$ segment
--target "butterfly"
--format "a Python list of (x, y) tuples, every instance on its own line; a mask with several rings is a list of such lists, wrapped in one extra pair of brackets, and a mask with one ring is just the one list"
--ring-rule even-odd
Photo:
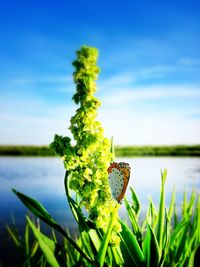
[(116, 162), (112, 162), (109, 167), (108, 170), (108, 174), (109, 182), (112, 194), (115, 199), (121, 204), (124, 197), (129, 180), (130, 176), (130, 169), (131, 169), (128, 163), (123, 162), (117, 163)]

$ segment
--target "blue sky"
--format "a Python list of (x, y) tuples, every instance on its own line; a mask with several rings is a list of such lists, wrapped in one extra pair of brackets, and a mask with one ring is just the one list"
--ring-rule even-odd
[(100, 52), (98, 64), (102, 68), (98, 83), (97, 97), (102, 101), (102, 106), (99, 111), (99, 118), (105, 128), (105, 134), (109, 137), (114, 136), (116, 144), (191, 144), (200, 143), (200, 15), (200, 4), (196, 1), (137, 1), (131, 0), (117, 1), (81, 1), (19, 1), (1, 1), (0, 16), (0, 30), (1, 34), (0, 51), (0, 144), (49, 144), (52, 140), (55, 133), (66, 135), (70, 134), (68, 130), (70, 117), (74, 114), (76, 107), (71, 100), (75, 88), (72, 78), (73, 67), (71, 63), (75, 58), (75, 52), (81, 45), (96, 46)]

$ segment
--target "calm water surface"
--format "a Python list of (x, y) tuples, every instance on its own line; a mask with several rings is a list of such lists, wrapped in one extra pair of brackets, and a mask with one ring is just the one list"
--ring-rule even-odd
[[(40, 201), (54, 218), (59, 221), (62, 225), (66, 225), (70, 228), (76, 227), (66, 200), (63, 182), (65, 173), (62, 162), (56, 158), (24, 157), (0, 157), (0, 222), (11, 223), (11, 214), (13, 214), (18, 225), (23, 225), (25, 221), (25, 215), (27, 211), (11, 190), (12, 187), (23, 193)], [(131, 177), (129, 185), (134, 188), (138, 195), (142, 205), (142, 211), (145, 213), (149, 197), (151, 197), (155, 203), (159, 200), (160, 177), (160, 171), (167, 167), (168, 173), (166, 184), (166, 199), (168, 204), (170, 199), (170, 195), (174, 185), (176, 186), (176, 193), (177, 205), (181, 204), (184, 188), (190, 194), (193, 188), (200, 192), (200, 158), (169, 158), (171, 157), (151, 158), (120, 158), (116, 161), (124, 161), (129, 163), (131, 167)], [(122, 204), (120, 211), (121, 216), (124, 216), (124, 205)], [(127, 199), (131, 200), (129, 188), (126, 195)]]

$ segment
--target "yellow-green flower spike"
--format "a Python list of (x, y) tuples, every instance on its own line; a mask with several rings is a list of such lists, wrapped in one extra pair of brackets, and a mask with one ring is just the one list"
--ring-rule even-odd
[[(81, 200), (80, 203), (88, 212), (91, 219), (95, 222), (98, 228), (106, 228), (109, 222), (110, 216), (115, 207), (116, 203), (112, 198), (108, 181), (108, 174), (107, 170), (113, 157), (111, 150), (111, 141), (103, 136), (103, 128), (100, 122), (96, 120), (97, 110), (101, 104), (99, 100), (93, 95), (96, 91), (96, 80), (101, 69), (96, 65), (98, 57), (98, 50), (95, 48), (83, 46), (77, 53), (77, 58), (73, 63), (75, 70), (73, 74), (75, 85), (76, 83), (76, 92), (73, 97), (74, 102), (80, 105), (75, 114), (71, 119), (70, 129), (73, 135), (75, 145), (72, 147), (70, 138), (56, 135), (54, 141), (51, 145), (57, 154), (61, 156), (64, 162), (64, 166), (68, 170), (70, 179), (70, 186), (79, 196)], [(112, 244), (119, 244), (119, 239), (116, 233), (120, 231), (120, 226), (117, 219), (116, 220), (112, 236)]]

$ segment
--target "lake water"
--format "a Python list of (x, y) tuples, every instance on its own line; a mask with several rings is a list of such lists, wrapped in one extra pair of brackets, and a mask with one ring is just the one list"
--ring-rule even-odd
[[(11, 220), (11, 213), (15, 217), (17, 225), (22, 226), (25, 222), (25, 215), (27, 211), (11, 190), (13, 188), (41, 202), (52, 216), (62, 225), (67, 225), (70, 229), (77, 228), (75, 224), (67, 203), (63, 183), (65, 171), (62, 163), (60, 159), (56, 158), (28, 157), (0, 157), (0, 218), (1, 226), (3, 222), (10, 224)], [(159, 197), (160, 179), (160, 170), (167, 169), (168, 173), (166, 184), (166, 199), (168, 204), (174, 184), (176, 187), (176, 197), (177, 203), (180, 207), (182, 201), (183, 191), (186, 190), (190, 194), (193, 188), (200, 192), (200, 158), (180, 158), (162, 157), (158, 158), (148, 157), (146, 158), (119, 158), (115, 161), (124, 161), (129, 163), (131, 167), (131, 176), (129, 186), (133, 187), (138, 195), (142, 206), (142, 212), (146, 212), (149, 197), (151, 196), (154, 202), (158, 203)], [(125, 216), (123, 203), (120, 209), (120, 216)], [(126, 195), (128, 200), (131, 200), (130, 191), (128, 188)]]

